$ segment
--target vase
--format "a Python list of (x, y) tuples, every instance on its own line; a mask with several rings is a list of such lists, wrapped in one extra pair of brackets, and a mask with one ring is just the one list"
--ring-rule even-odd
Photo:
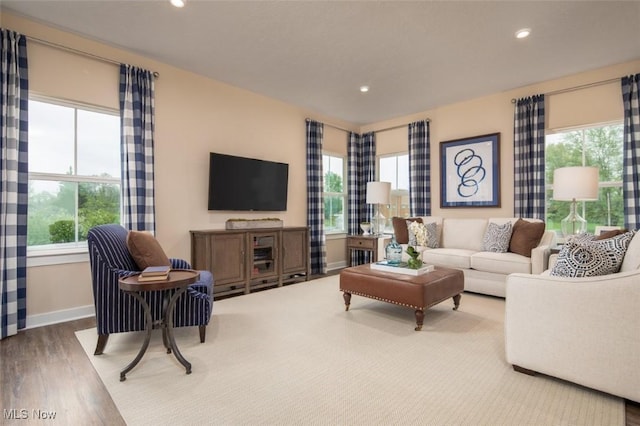
[(402, 258), (402, 246), (396, 241), (395, 236), (392, 236), (391, 242), (385, 247), (385, 251), (387, 263), (391, 265), (400, 265)]

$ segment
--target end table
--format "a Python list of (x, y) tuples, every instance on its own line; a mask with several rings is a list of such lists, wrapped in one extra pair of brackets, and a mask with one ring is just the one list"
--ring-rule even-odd
[(372, 262), (376, 262), (385, 257), (384, 252), (386, 242), (390, 240), (390, 236), (364, 235), (347, 235), (348, 262), (348, 266), (352, 267), (351, 256), (352, 250), (360, 250), (367, 251), (372, 253)]
[[(199, 272), (194, 270), (180, 269), (172, 269), (169, 273), (169, 278), (165, 280), (138, 282), (139, 274), (119, 279), (119, 288), (137, 299), (142, 306), (145, 314), (145, 323), (146, 335), (143, 344), (134, 360), (120, 372), (120, 381), (126, 380), (126, 374), (134, 368), (142, 358), (148, 348), (154, 323), (149, 305), (141, 294), (148, 291), (155, 291), (174, 290), (169, 300), (163, 303), (163, 316), (158, 325), (162, 328), (163, 336), (163, 341), (168, 353), (173, 353), (177, 359), (186, 369), (186, 374), (191, 374), (191, 364), (183, 356), (178, 348), (173, 335), (173, 313), (177, 299), (185, 292), (188, 286), (196, 282), (199, 278)], [(165, 292), (165, 298), (169, 297), (170, 292)]]

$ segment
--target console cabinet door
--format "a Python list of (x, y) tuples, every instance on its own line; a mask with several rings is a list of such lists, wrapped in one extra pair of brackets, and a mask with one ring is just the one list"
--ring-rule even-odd
[(306, 228), (299, 229), (285, 229), (282, 233), (282, 244), (283, 274), (302, 273), (307, 273), (308, 243), (308, 233)]
[(212, 263), (212, 269), (209, 269), (213, 272), (215, 285), (221, 285), (245, 281), (246, 273), (245, 261), (246, 257), (246, 239), (244, 233), (221, 233), (219, 234), (211, 234), (210, 258)]

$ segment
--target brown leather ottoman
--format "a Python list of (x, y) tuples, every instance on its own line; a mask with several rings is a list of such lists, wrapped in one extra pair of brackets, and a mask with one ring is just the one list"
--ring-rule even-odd
[(340, 289), (343, 293), (345, 304), (345, 310), (349, 310), (351, 295), (354, 294), (404, 306), (410, 307), (415, 309), (416, 324), (415, 331), (421, 330), (424, 318), (424, 310), (449, 298), (453, 298), (454, 306), (453, 310), (457, 310), (460, 303), (461, 295), (464, 289), (464, 276), (461, 270), (440, 267), (436, 267), (434, 271), (415, 276), (371, 269), (369, 264), (344, 269), (340, 274)]

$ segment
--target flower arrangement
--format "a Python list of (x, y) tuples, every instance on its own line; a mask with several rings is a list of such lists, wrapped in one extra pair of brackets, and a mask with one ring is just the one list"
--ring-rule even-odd
[(408, 268), (419, 269), (423, 263), (420, 258), (421, 250), (417, 249), (413, 246), (422, 247), (427, 245), (427, 230), (424, 224), (420, 222), (414, 221), (408, 225), (409, 235), (409, 245), (406, 251), (410, 258), (407, 263)]
[(411, 234), (415, 235), (415, 245), (420, 246), (426, 246), (427, 242), (427, 228), (422, 222), (412, 221), (408, 226), (409, 233), (410, 237), (409, 240), (410, 245), (413, 241)]

